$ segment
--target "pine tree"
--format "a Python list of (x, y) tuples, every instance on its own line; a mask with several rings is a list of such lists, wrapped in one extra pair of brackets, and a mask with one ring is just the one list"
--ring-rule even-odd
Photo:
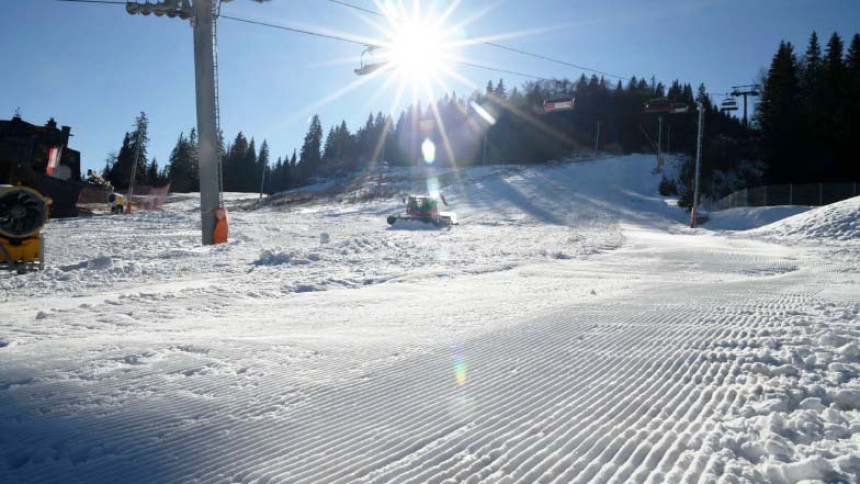
[(158, 164), (157, 159), (154, 157), (151, 163), (149, 163), (146, 169), (145, 183), (150, 186), (157, 186), (161, 184), (160, 172)]
[(500, 78), (493, 92), (494, 92), (495, 97), (501, 100), (505, 100), (507, 97), (507, 92), (504, 83), (503, 79)]
[(228, 147), (223, 166), (223, 175), (224, 189), (227, 191), (243, 191), (245, 187), (244, 163), (246, 158), (249, 146), (247, 140), (241, 130), (232, 144)]
[(185, 193), (199, 190), (199, 182), (194, 164), (194, 151), (196, 147), (192, 144), (190, 138), (185, 138), (184, 133), (181, 133), (174, 148), (172, 150), (168, 164), (166, 168), (167, 178), (171, 185), (171, 191), (181, 193)]
[(856, 150), (854, 146), (856, 133), (860, 132), (860, 34), (855, 34), (849, 47), (845, 63), (845, 86), (843, 92), (846, 93), (845, 108), (846, 117), (842, 128), (839, 153), (843, 164), (848, 163), (844, 170), (847, 179), (853, 181), (860, 181), (860, 164), (855, 161), (853, 154)]
[(822, 68), (821, 50), (819, 45), (817, 33), (813, 31), (811, 35), (809, 43), (804, 59), (803, 76), (801, 84), (801, 88), (809, 93), (814, 87), (818, 83)]
[(105, 166), (102, 171), (101, 176), (103, 179), (109, 181), (111, 172), (117, 161), (117, 152), (112, 152), (108, 154), (108, 155), (105, 161)]
[(326, 136), (321, 158), (327, 166), (332, 163), (335, 157), (336, 147), (336, 136), (334, 127), (330, 127)]
[(265, 183), (261, 185), (262, 181), (270, 180), (272, 176), (270, 172), (271, 168), (269, 165), (269, 149), (267, 141), (265, 139), (261, 145), (257, 159), (256, 169), (257, 179), (257, 185), (258, 189), (262, 186), (263, 191), (270, 193), (269, 187), (271, 183), (271, 181)]
[(839, 35), (834, 32), (828, 42), (826, 50), (822, 74), (820, 104), (817, 108), (821, 114), (817, 144), (818, 166), (821, 172), (817, 181), (827, 181), (840, 178), (843, 173), (848, 171), (839, 158), (837, 147), (840, 143), (840, 134), (844, 128), (847, 117), (845, 85), (845, 67), (843, 57), (843, 43)]
[(136, 118), (135, 129), (132, 133), (130, 139), (130, 146), (132, 158), (137, 154), (137, 167), (134, 171), (135, 175), (135, 183), (146, 183), (147, 173), (146, 171), (148, 163), (147, 158), (147, 146), (149, 141), (148, 132), (148, 120), (145, 112), (141, 112), (139, 116)]
[(242, 158), (240, 171), (241, 187), (241, 191), (246, 192), (257, 192), (259, 188), (259, 179), (257, 175), (257, 155), (256, 144), (254, 138), (251, 138), (247, 150)]
[(825, 136), (824, 132), (826, 121), (826, 116), (821, 109), (825, 93), (822, 75), (823, 66), (817, 32), (812, 32), (806, 52), (803, 57), (803, 61), (799, 67), (800, 71), (799, 89), (800, 117), (798, 125), (803, 137), (798, 141), (803, 158), (813, 159), (821, 155), (819, 148)]
[(305, 136), (300, 153), (300, 160), (298, 163), (298, 177), (301, 183), (307, 182), (311, 178), (317, 175), (317, 170), (320, 169), (321, 153), (321, 147), (323, 132), (321, 123), (318, 116), (314, 115), (312, 119), (307, 133)]
[(757, 108), (757, 118), (762, 130), (763, 147), (768, 166), (768, 176), (771, 182), (805, 181), (807, 177), (807, 168), (801, 165), (797, 152), (800, 147), (797, 140), (799, 111), (798, 102), (799, 98), (798, 73), (797, 63), (791, 43), (782, 41), (773, 59), (764, 85), (760, 103)]
[(696, 102), (701, 102), (704, 108), (708, 111), (713, 110), (713, 106), (704, 84), (702, 82), (699, 86), (697, 91)]
[(135, 121), (133, 132), (126, 132), (119, 152), (107, 175), (106, 179), (119, 189), (123, 189), (128, 187), (133, 169), (135, 155), (137, 155), (137, 169), (134, 170), (136, 183), (146, 183), (148, 133), (148, 119), (142, 111)]
[[(199, 173), (198, 148), (196, 128), (192, 127), (190, 131), (187, 143), (190, 151), (191, 163), (191, 183), (189, 189), (192, 192), (197, 192), (200, 190), (199, 185)], [(223, 134), (219, 131), (219, 148), (223, 157), (224, 152), (225, 152), (223, 144)], [(222, 177), (223, 175), (223, 166), (222, 168)]]
[(282, 182), (284, 175), (284, 163), (282, 157), (279, 156), (271, 170), (271, 175), (268, 179), (270, 180), (266, 184), (271, 192), (268, 193), (276, 193), (284, 190), (285, 188)]

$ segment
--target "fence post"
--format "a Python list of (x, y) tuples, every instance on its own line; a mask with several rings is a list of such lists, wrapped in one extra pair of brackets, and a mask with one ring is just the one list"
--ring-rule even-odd
[(789, 200), (789, 205), (793, 205), (793, 184), (789, 184), (790, 193)]
[(823, 204), (823, 183), (819, 183), (819, 206), (822, 206)]

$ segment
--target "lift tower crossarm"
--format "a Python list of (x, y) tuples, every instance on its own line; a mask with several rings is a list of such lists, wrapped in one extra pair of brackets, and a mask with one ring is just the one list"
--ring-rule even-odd
[(731, 96), (736, 97), (743, 97), (744, 104), (743, 115), (743, 124), (746, 126), (748, 122), (747, 114), (748, 102), (748, 96), (756, 97), (760, 96), (761, 86), (757, 84), (747, 85), (733, 86), (732, 89)]

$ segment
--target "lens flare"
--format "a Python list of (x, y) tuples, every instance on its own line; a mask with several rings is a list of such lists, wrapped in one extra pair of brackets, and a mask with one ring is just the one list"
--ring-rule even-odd
[(434, 142), (428, 138), (424, 140), (421, 146), (422, 155), (425, 163), (430, 164), (434, 163), (436, 158), (436, 147)]
[(401, 70), (405, 75), (415, 79), (427, 77), (437, 72), (444, 58), (445, 45), (442, 39), (442, 34), (429, 19), (408, 19), (399, 24), (395, 32), (390, 46), (391, 60), (395, 68)]
[(427, 189), (427, 193), (431, 196), (438, 197), (440, 189), (440, 183), (436, 177), (431, 177), (426, 180)]
[(470, 101), (470, 104), (477, 114), (483, 119), (490, 125), (494, 125), (497, 121), (495, 117), (491, 114), (483, 107), (474, 101)]
[(466, 385), (467, 381), (466, 372), (466, 365), (465, 361), (459, 360), (456, 361), (454, 366), (455, 374), (456, 381), (458, 386), (462, 387)]

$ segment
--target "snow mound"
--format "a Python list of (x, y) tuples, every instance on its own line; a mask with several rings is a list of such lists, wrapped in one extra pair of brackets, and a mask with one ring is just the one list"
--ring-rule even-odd
[(837, 241), (848, 241), (860, 238), (860, 196), (811, 210), (749, 232), (751, 235), (769, 237), (816, 241), (826, 240)]
[(109, 270), (114, 268), (114, 262), (112, 258), (107, 256), (100, 256), (91, 260), (87, 261), (86, 268), (90, 270)]
[(772, 207), (739, 207), (709, 213), (709, 220), (702, 226), (708, 229), (715, 230), (722, 230), (741, 231), (754, 229), (768, 225), (798, 214), (806, 212), (813, 208), (808, 206), (776, 206)]
[(320, 256), (316, 253), (305, 250), (288, 250), (277, 248), (273, 249), (263, 249), (260, 254), (259, 258), (255, 261), (255, 265), (266, 266), (282, 265), (286, 264), (299, 265), (306, 265), (320, 260)]

